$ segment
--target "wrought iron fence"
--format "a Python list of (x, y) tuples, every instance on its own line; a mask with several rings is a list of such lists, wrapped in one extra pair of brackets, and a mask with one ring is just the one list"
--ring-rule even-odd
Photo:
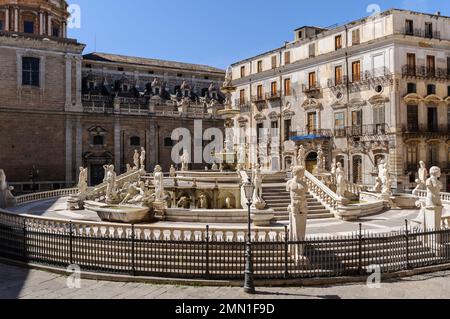
[[(218, 279), (243, 280), (245, 265), (245, 236), (219, 236), (207, 227), (202, 231), (187, 236), (185, 230), (178, 233), (158, 234), (142, 227), (131, 225), (107, 225), (91, 226), (79, 223), (46, 220), (0, 213), (0, 257), (12, 260), (63, 268), (73, 264), (78, 265), (84, 271), (141, 276), (157, 276), (171, 278), (202, 279)], [(383, 273), (390, 273), (427, 266), (450, 263), (450, 230), (426, 231), (411, 228), (407, 226), (404, 231), (386, 234), (372, 234), (361, 230), (353, 234), (345, 236), (313, 237), (297, 242), (289, 241), (286, 228), (282, 236), (271, 237), (254, 234), (253, 242), (255, 278), (270, 280), (347, 276), (357, 276), (365, 274), (373, 267), (377, 267)]]

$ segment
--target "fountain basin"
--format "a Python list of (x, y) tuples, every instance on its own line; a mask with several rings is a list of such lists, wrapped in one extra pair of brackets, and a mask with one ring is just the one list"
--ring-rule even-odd
[(144, 207), (128, 205), (110, 205), (102, 203), (87, 201), (85, 204), (85, 209), (95, 212), (99, 217), (102, 221), (111, 222), (133, 224), (145, 222), (149, 222), (152, 218), (149, 207)]

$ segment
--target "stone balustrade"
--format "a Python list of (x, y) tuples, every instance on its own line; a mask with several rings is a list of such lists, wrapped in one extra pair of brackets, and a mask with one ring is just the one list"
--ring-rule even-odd
[(71, 188), (69, 189), (63, 189), (45, 192), (29, 194), (16, 197), (18, 205), (48, 199), (61, 197), (65, 197), (73, 195), (74, 195), (79, 191), (75, 188)]
[(334, 213), (336, 212), (338, 208), (341, 203), (341, 200), (338, 195), (331, 190), (324, 184), (317, 179), (317, 178), (307, 171), (305, 171), (305, 182), (307, 183), (308, 187), (310, 193), (315, 196), (329, 209)]

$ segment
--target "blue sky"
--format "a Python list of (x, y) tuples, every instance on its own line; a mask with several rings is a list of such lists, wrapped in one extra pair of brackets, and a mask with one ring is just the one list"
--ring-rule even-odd
[(439, 11), (444, 15), (450, 16), (450, 1), (445, 0), (318, 0), (314, 1), (288, 0), (273, 1), (263, 0), (131, 0), (124, 1), (111, 0), (69, 0), (69, 4), (78, 4), (81, 9), (81, 29), (69, 29), (69, 36), (87, 44), (86, 53), (94, 51), (171, 60), (209, 65), (224, 68), (234, 62), (275, 48), (292, 39), (294, 29), (304, 25), (328, 26), (353, 20), (369, 15), (367, 11), (369, 5), (376, 4), (384, 11), (390, 8), (410, 9), (432, 13)]

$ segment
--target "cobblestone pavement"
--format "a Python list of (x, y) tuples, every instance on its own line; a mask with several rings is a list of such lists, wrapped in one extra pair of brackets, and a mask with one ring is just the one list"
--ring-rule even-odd
[(155, 285), (135, 283), (121, 283), (87, 280), (81, 280), (81, 289), (70, 289), (66, 286), (67, 278), (63, 276), (36, 270), (29, 270), (12, 266), (0, 264), (0, 299), (135, 299), (202, 299), (206, 298), (221, 299), (244, 299), (248, 298), (269, 299), (281, 298), (286, 299), (352, 299), (356, 298), (369, 299), (380, 299), (399, 298), (404, 299), (417, 298), (421, 299), (432, 298), (450, 298), (450, 271), (402, 279), (394, 283), (382, 283), (380, 289), (370, 288), (364, 285), (346, 285), (327, 287), (290, 288), (258, 288), (258, 294), (254, 296), (249, 296), (243, 293), (241, 288), (217, 287), (202, 287)]

